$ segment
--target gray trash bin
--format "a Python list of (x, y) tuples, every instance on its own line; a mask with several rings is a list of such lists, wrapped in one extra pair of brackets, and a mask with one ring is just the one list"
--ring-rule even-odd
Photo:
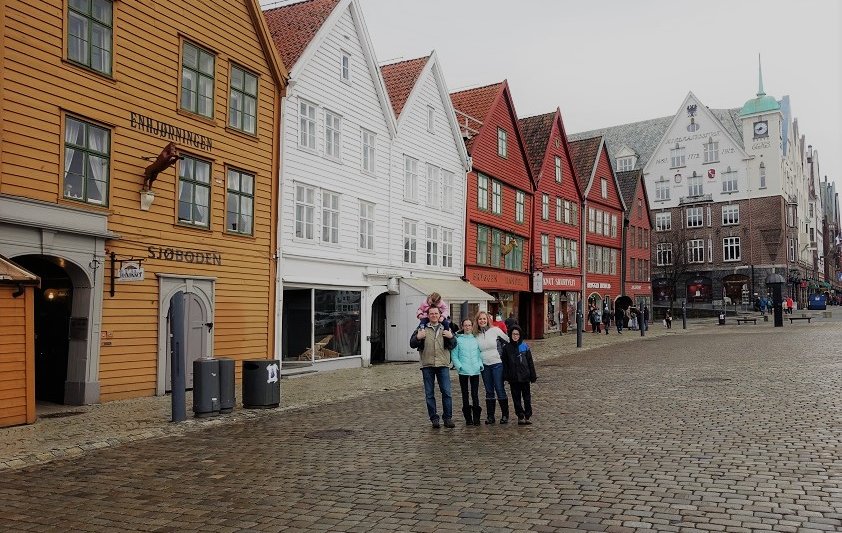
[(235, 406), (235, 360), (224, 358), (217, 359), (219, 366), (220, 398), (220, 412), (223, 414), (231, 413)]
[(242, 362), (242, 403), (244, 408), (274, 408), (280, 405), (280, 369), (278, 360), (247, 360)]
[(214, 359), (198, 359), (193, 362), (193, 409), (196, 417), (205, 417), (218, 415), (220, 412), (220, 391), (219, 368), (219, 361)]

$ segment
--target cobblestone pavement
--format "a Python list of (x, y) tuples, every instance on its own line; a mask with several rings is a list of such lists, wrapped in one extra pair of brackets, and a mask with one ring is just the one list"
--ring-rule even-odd
[[(416, 383), (367, 393), (203, 427), (175, 434), (82, 453), (79, 457), (0, 472), (0, 531), (435, 531), (759, 531), (808, 532), (842, 530), (842, 364), (839, 354), (842, 327), (836, 320), (776, 329), (767, 326), (695, 327), (646, 337), (602, 335), (602, 347), (549, 358), (567, 338), (537, 342), (539, 380), (533, 390), (536, 424), (430, 429), (415, 365), (395, 365)], [(321, 384), (318, 377), (288, 381), (309, 389)]]

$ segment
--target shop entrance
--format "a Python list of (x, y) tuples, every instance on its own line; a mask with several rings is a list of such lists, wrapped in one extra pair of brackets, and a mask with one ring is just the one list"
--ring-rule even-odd
[(36, 401), (62, 404), (65, 400), (65, 385), (72, 353), (83, 354), (87, 351), (88, 329), (88, 315), (90, 291), (85, 273), (76, 265), (63, 259), (49, 256), (30, 255), (15, 257), (15, 262), (41, 278), (41, 288), (36, 290), (34, 303), (35, 363), (35, 391)]
[[(207, 319), (207, 313), (200, 299), (195, 294), (178, 292), (175, 296), (184, 294), (184, 318), (185, 346), (183, 351), (186, 389), (192, 389), (193, 381), (193, 361), (210, 355), (207, 350), (207, 333), (212, 325)], [(168, 341), (165, 374), (165, 385), (167, 393), (171, 391), (171, 345)], [(170, 331), (170, 316), (168, 315), (167, 331)]]
[(370, 340), (371, 356), (371, 363), (374, 364), (385, 362), (385, 354), (386, 309), (386, 303), (387, 293), (383, 293), (378, 296), (372, 304)]

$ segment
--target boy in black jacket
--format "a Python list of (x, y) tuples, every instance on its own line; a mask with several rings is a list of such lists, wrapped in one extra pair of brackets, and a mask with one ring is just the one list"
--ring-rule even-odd
[(509, 382), (512, 396), (519, 425), (529, 425), (532, 414), (530, 383), (535, 383), (537, 379), (532, 354), (527, 344), (522, 341), (522, 332), (520, 327), (516, 325), (509, 332), (510, 342), (506, 345), (502, 358), (504, 379)]

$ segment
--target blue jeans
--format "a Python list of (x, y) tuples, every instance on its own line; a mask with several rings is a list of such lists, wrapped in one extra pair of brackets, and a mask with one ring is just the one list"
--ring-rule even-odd
[(495, 392), (497, 400), (507, 400), (507, 396), (504, 385), (503, 374), (503, 367), (502, 363), (497, 363), (490, 365), (485, 365), (481, 374), (486, 394), (486, 400), (495, 400)]
[(435, 421), (439, 419), (437, 412), (434, 391), (434, 383), (437, 378), (442, 398), (442, 404), (444, 419), (452, 419), (452, 401), (450, 376), (448, 367), (422, 367), (422, 372), (427, 410), (431, 421)]

